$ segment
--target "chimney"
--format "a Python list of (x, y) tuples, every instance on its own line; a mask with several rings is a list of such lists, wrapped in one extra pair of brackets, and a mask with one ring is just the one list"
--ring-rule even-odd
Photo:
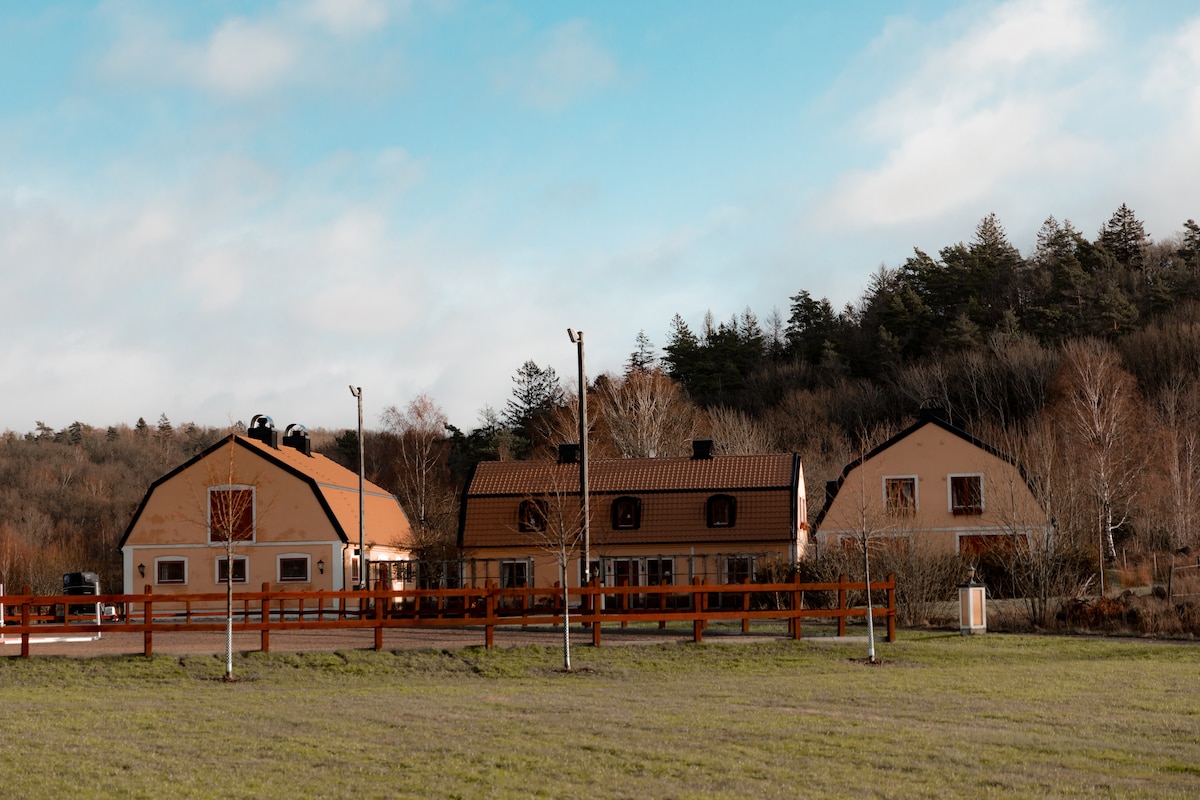
[(286, 428), (284, 433), (283, 440), (284, 445), (295, 449), (307, 456), (311, 457), (312, 453), (311, 439), (305, 426), (297, 423), (292, 423)]
[(274, 425), (273, 420), (267, 415), (258, 414), (253, 417), (247, 433), (248, 438), (257, 440), (275, 449), (279, 449), (280, 443), (280, 436)]
[(831, 501), (838, 491), (839, 485), (839, 480), (827, 480), (825, 484), (826, 502)]
[(560, 443), (558, 446), (558, 464), (571, 464), (578, 463), (580, 450), (579, 444), (575, 443)]
[(692, 441), (692, 460), (707, 460), (712, 459), (713, 440), (709, 439), (697, 439)]

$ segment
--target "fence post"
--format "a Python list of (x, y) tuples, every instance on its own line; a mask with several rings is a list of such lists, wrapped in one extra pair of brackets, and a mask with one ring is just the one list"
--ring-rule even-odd
[(263, 581), (262, 586), (263, 597), (261, 601), (261, 621), (262, 627), (260, 635), (260, 648), (263, 653), (270, 653), (270, 632), (269, 628), (270, 618), (270, 608), (269, 583)]
[(800, 576), (798, 572), (793, 575), (793, 584), (797, 587), (791, 591), (792, 600), (791, 607), (791, 611), (793, 615), (791, 622), (791, 632), (794, 639), (798, 640), (802, 638), (802, 617), (801, 612), (803, 594), (799, 587), (800, 585)]
[[(592, 643), (594, 647), (599, 647), (601, 643), (601, 628), (600, 615), (603, 610), (600, 603), (595, 602), (595, 595), (594, 591), (588, 595), (588, 605), (592, 612)], [(589, 587), (594, 590), (599, 584), (599, 577), (593, 577), (589, 582)]]
[[(705, 610), (705, 600), (704, 593), (698, 588), (693, 590), (693, 605), (697, 615), (694, 621), (693, 639), (694, 643), (701, 643), (704, 627), (704, 622), (702, 615)], [(699, 576), (693, 577), (693, 587), (702, 587), (702, 580)]]
[(22, 586), (21, 623), (23, 630), (21, 638), (21, 657), (26, 659), (30, 657), (30, 635), (28, 629), (30, 621), (31, 588), (27, 585)]
[(385, 593), (390, 590), (385, 589), (382, 581), (377, 584), (375, 592), (375, 606), (374, 649), (380, 652), (383, 648), (383, 639), (384, 611), (386, 600)]
[[(153, 652), (153, 636), (152, 625), (153, 623), (152, 600), (148, 599), (143, 605), (144, 641), (144, 656), (147, 658), (151, 657)], [(144, 594), (148, 595), (152, 595), (152, 586), (144, 585)]]
[(846, 634), (847, 589), (847, 575), (840, 574), (838, 584), (838, 607), (839, 611), (838, 620), (838, 636), (843, 638)]
[[(748, 613), (750, 609), (750, 593), (747, 591), (742, 594), (742, 601), (743, 611)], [(750, 621), (749, 617), (747, 616), (742, 618), (742, 634), (749, 634)], [(749, 585), (752, 580), (748, 577), (743, 580), (743, 585)]]
[(486, 581), (485, 608), (485, 645), (486, 649), (492, 649), (494, 645), (494, 634), (496, 602), (496, 597), (494, 593), (495, 585), (492, 581)]
[(888, 588), (886, 593), (888, 613), (887, 628), (887, 636), (888, 642), (893, 643), (896, 641), (896, 578), (895, 573), (889, 573), (887, 578), (888, 584)]

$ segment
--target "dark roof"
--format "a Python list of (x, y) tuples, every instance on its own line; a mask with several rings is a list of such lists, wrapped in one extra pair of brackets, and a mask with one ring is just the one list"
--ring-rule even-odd
[[(790, 488), (794, 478), (794, 454), (770, 454), (759, 455), (718, 456), (707, 459), (677, 458), (601, 459), (588, 461), (589, 494), (606, 494), (780, 488)], [(579, 464), (542, 461), (496, 461), (479, 463), (466, 489), (466, 497), (489, 496), (526, 496), (552, 493), (579, 494)]]
[[(714, 456), (706, 459), (678, 458), (604, 459), (588, 461), (591, 524), (594, 538), (607, 544), (705, 542), (727, 540), (773, 542), (794, 538), (797, 525), (797, 500), (803, 492), (801, 464), (796, 454)], [(564, 498), (579, 498), (579, 464), (544, 461), (479, 462), (465, 490), (460, 512), (459, 541), (464, 548), (520, 545), (517, 515), (521, 499), (557, 496)], [(732, 493), (738, 496), (738, 524), (732, 528), (709, 528), (705, 523), (705, 502), (710, 495)], [(612, 529), (610, 516), (612, 502), (623, 495), (643, 499), (641, 525), (635, 530)]]

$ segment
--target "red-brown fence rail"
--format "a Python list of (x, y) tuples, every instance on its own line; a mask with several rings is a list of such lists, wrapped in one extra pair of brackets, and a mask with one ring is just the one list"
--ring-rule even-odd
[[(262, 651), (269, 652), (271, 631), (350, 629), (374, 629), (374, 649), (382, 649), (384, 629), (416, 627), (432, 628), (483, 627), (486, 647), (493, 647), (496, 627), (564, 624), (562, 588), (482, 588), (345, 591), (270, 591), (266, 583), (260, 592), (236, 592), (233, 603), (233, 632), (260, 632)], [(745, 633), (753, 620), (786, 620), (790, 637), (801, 639), (803, 619), (837, 619), (837, 636), (845, 636), (848, 618), (866, 618), (867, 606), (850, 606), (850, 592), (864, 592), (864, 582), (850, 582), (843, 574), (837, 582), (753, 584), (708, 584), (698, 581), (690, 585), (573, 587), (568, 590), (569, 622), (589, 627), (595, 647), (601, 644), (603, 626), (633, 622), (692, 623), (694, 642), (701, 642), (708, 622), (740, 620)], [(143, 594), (33, 596), (26, 586), (20, 595), (0, 596), (4, 623), (0, 630), (5, 637), (21, 637), (21, 657), (29, 657), (31, 640), (110, 632), (143, 633), (145, 656), (153, 653), (153, 634), (163, 632), (216, 632), (226, 630), (226, 593), (154, 594), (148, 585)], [(887, 602), (871, 608), (872, 617), (885, 621), (887, 641), (895, 641), (895, 576), (890, 574), (885, 581), (871, 583), (872, 597), (882, 592)], [(122, 610), (115, 622), (98, 622), (96, 608), (109, 606)], [(805, 594), (822, 596), (821, 607), (806, 606)]]

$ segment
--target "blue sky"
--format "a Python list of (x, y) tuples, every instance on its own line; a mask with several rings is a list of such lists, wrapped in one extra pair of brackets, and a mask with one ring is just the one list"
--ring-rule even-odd
[(363, 385), (367, 424), (374, 427), (383, 408), (428, 392), (462, 429), (476, 427), (483, 406), (504, 407), (515, 371), (528, 358), (572, 380), (576, 355), (565, 329), (584, 330), (590, 374), (620, 370), (641, 329), (660, 347), (676, 312), (697, 329), (709, 309), (720, 321), (749, 307), (763, 320), (802, 288), (839, 306), (858, 300), (872, 271), (970, 237), (978, 220), (994, 211), (1024, 254), (1049, 214), (1093, 235), (1122, 202), (1133, 208), (1157, 242), (1172, 237), (1200, 210), (1200, 10), (1194, 3), (1015, 0), (1008, 2), (495, 2), (339, 0), (0, 3), (0, 381), (0, 430), (157, 420), (219, 425), (266, 412), (278, 422), (340, 428), (356, 422), (348, 384)]

